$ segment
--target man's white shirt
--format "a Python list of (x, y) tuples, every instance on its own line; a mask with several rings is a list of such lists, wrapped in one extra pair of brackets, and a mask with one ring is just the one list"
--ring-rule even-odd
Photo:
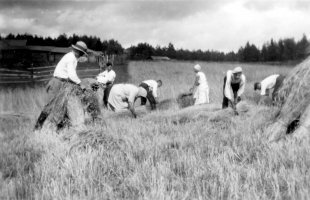
[(97, 77), (97, 81), (101, 83), (106, 84), (108, 82), (109, 82), (113, 83), (116, 77), (116, 73), (112, 70), (108, 71), (108, 70), (103, 71), (105, 72), (100, 73)]
[[(224, 94), (229, 100), (233, 100), (234, 94), (233, 96), (233, 91), (231, 86), (233, 73), (230, 69), (229, 71), (228, 69), (226, 77), (226, 82), (224, 90)], [(239, 89), (237, 93), (237, 96), (241, 96), (243, 94), (245, 87), (246, 79), (243, 73), (241, 76), (241, 80)]]
[(76, 70), (77, 65), (78, 61), (73, 52), (68, 52), (70, 53), (65, 54), (62, 58), (58, 63), (55, 69), (53, 76), (65, 79), (69, 79), (77, 84), (79, 84), (81, 81), (77, 75)]
[(158, 96), (158, 85), (157, 81), (153, 80), (146, 80), (142, 82), (146, 84), (150, 87), (150, 91), (151, 90), (154, 97), (157, 98)]
[(268, 90), (274, 88), (274, 87), (276, 83), (277, 77), (278, 79), (279, 74), (275, 74), (270, 76), (269, 76), (262, 81), (261, 82), (261, 95), (265, 95), (266, 94), (266, 90)]

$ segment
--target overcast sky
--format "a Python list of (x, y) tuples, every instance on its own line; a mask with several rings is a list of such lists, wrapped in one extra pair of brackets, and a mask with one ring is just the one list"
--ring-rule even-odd
[(233, 0), (224, 0), (184, 1), (172, 0), (168, 1), (160, 0), (133, 0), (101, 1), (90, 0), (78, 1), (22, 0), (18, 1), (12, 0), (0, 0), (0, 31), (2, 35), (10, 33), (28, 33), (55, 37), (63, 33), (70, 35), (74, 33), (79, 34), (95, 35), (103, 39), (117, 39), (125, 48), (143, 41), (155, 45), (167, 46), (170, 41), (176, 48), (195, 49), (205, 50), (210, 49), (225, 51), (237, 50), (248, 41), (259, 46), (272, 38), (276, 39), (293, 37), (299, 40), (304, 33), (310, 39), (310, 0)]

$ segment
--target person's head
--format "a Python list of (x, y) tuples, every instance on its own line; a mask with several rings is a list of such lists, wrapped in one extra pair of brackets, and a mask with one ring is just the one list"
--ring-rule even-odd
[(111, 62), (107, 62), (106, 65), (106, 70), (111, 71), (112, 70), (112, 66), (113, 66)]
[(194, 67), (194, 72), (196, 73), (200, 71), (201, 71), (201, 66), (198, 64), (197, 63)]
[(161, 87), (162, 85), (162, 81), (161, 80), (157, 80), (158, 87)]
[(87, 56), (88, 55), (87, 52), (87, 46), (83, 41), (79, 41), (74, 45), (72, 45), (72, 49), (77, 59), (78, 58), (79, 58), (83, 56)]
[(260, 82), (256, 82), (255, 84), (254, 82), (254, 90), (261, 90), (261, 83)]
[(232, 71), (233, 77), (233, 79), (236, 80), (240, 80), (242, 75), (242, 68), (241, 67), (237, 67)]

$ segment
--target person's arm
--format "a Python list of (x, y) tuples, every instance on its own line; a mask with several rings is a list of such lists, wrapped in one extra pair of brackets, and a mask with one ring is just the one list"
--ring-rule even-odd
[(268, 95), (266, 94), (267, 86), (264, 82), (263, 82), (261, 82), (261, 94), (260, 92), (261, 96)]
[(134, 105), (134, 103), (129, 101), (128, 102), (128, 108), (131, 112), (134, 118), (138, 117), (137, 116), (135, 112)]
[(68, 62), (68, 76), (71, 81), (77, 84), (80, 84), (81, 82), (81, 81), (77, 75), (76, 71), (76, 67), (77, 65), (72, 62)]
[(132, 91), (130, 91), (130, 93), (128, 97), (128, 108), (131, 112), (134, 118), (138, 117), (137, 116), (135, 111), (134, 104), (136, 98), (138, 94), (138, 90), (139, 91), (137, 87), (136, 90)]
[(194, 83), (192, 87), (191, 89), (190, 87), (190, 92), (193, 92), (194, 88), (198, 86), (199, 86), (199, 77), (200, 76), (196, 75)]
[(237, 98), (241, 96), (244, 92), (245, 88), (246, 80), (244, 75), (242, 75), (242, 80), (240, 84), (240, 87), (237, 93)]
[(229, 70), (228, 72), (227, 70), (226, 81), (224, 90), (224, 94), (226, 98), (227, 98), (231, 101), (233, 101), (233, 92), (231, 86), (231, 80), (232, 72)]
[(235, 112), (236, 109), (236, 101), (234, 100), (229, 100), (229, 103), (231, 107), (232, 107)]

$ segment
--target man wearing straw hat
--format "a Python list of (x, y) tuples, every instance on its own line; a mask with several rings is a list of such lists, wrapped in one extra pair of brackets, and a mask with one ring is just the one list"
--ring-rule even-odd
[(224, 79), (223, 92), (223, 98), (222, 107), (223, 109), (229, 107), (227, 106), (231, 106), (236, 114), (238, 114), (236, 110), (236, 104), (241, 101), (241, 97), (239, 97), (243, 94), (245, 86), (246, 80), (241, 67), (237, 67), (233, 70), (228, 70), (226, 75)]
[(260, 91), (261, 96), (269, 96), (270, 91), (273, 89), (272, 96), (272, 100), (275, 101), (278, 93), (278, 91), (282, 85), (283, 81), (285, 77), (285, 76), (279, 74), (275, 74), (270, 76), (269, 76), (265, 78), (265, 79), (260, 82), (256, 82), (254, 85), (254, 90), (260, 90), (261, 92)]
[(135, 119), (137, 115), (135, 111), (134, 104), (135, 100), (140, 97), (145, 97), (147, 96), (147, 92), (144, 88), (135, 86), (136, 85), (130, 84), (114, 84), (112, 88), (109, 95), (108, 100), (108, 109), (114, 111), (114, 112), (123, 111), (127, 109), (129, 109)]
[(68, 82), (72, 82), (70, 83), (81, 85), (79, 86), (83, 87), (80, 83), (82, 82), (81, 81), (77, 75), (76, 70), (76, 69), (78, 62), (85, 62), (87, 58), (86, 59), (85, 54), (87, 57), (87, 45), (82, 41), (78, 41), (76, 44), (71, 46), (72, 47), (72, 51), (64, 55), (57, 65), (54, 72), (53, 77), (49, 82), (47, 87), (47, 91), (51, 96), (58, 92), (60, 89), (63, 83)]
[(190, 90), (190, 92), (192, 92), (194, 91), (193, 97), (195, 100), (195, 101), (194, 105), (198, 105), (202, 104), (209, 103), (209, 88), (205, 74), (201, 71), (201, 66), (198, 64), (197, 63), (194, 67), (194, 71), (196, 74), (196, 76), (195, 81), (193, 86)]

